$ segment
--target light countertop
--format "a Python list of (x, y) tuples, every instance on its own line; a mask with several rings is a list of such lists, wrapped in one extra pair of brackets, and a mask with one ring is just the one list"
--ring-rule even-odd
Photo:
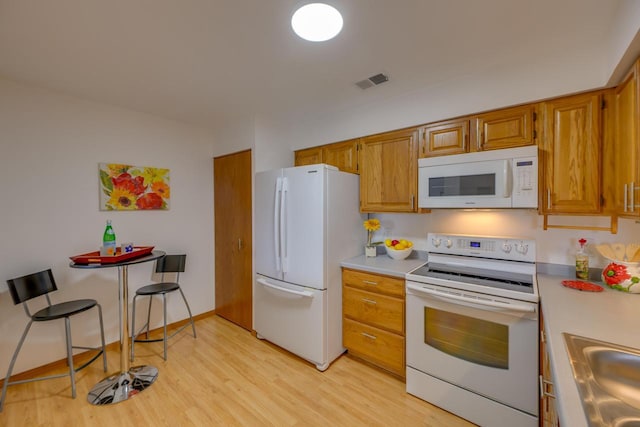
[(561, 281), (567, 279), (576, 279), (569, 276), (538, 274), (537, 278), (545, 327), (545, 333), (550, 356), (554, 388), (557, 398), (556, 404), (561, 426), (579, 427), (588, 425), (574, 378), (563, 336), (563, 332), (640, 349), (640, 332), (636, 326), (640, 307), (640, 294), (629, 294), (610, 289), (602, 282), (590, 281), (604, 287), (604, 292), (583, 292), (562, 286)]
[(380, 253), (375, 257), (368, 257), (361, 255), (340, 262), (342, 267), (365, 271), (372, 273), (388, 275), (404, 279), (405, 274), (426, 263), (427, 261), (426, 252), (420, 251), (414, 251), (404, 260), (394, 260), (384, 253)]

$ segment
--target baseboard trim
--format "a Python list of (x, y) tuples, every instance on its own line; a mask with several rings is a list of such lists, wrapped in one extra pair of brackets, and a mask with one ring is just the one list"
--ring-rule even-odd
[[(67, 364), (66, 356), (65, 358), (43, 365), (31, 369), (11, 376), (9, 382), (24, 380), (40, 376), (44, 376), (46, 372), (60, 368), (66, 368)], [(92, 351), (87, 351), (73, 355), (74, 365), (78, 365), (87, 360), (95, 353)], [(177, 329), (191, 321), (188, 318), (167, 325), (168, 331)], [(211, 311), (194, 316), (194, 321), (196, 321), (216, 315), (215, 309)], [(106, 344), (107, 351), (118, 351), (120, 343), (119, 340)], [(150, 331), (150, 335), (156, 332), (162, 333), (163, 327), (159, 327)], [(3, 377), (0, 381), (0, 387), (4, 385), (5, 378)]]

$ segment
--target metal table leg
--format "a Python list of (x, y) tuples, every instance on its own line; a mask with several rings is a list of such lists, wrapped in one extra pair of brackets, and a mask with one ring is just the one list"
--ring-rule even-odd
[(88, 401), (95, 405), (103, 405), (117, 403), (128, 399), (143, 391), (157, 379), (158, 369), (149, 365), (130, 367), (129, 361), (129, 336), (128, 303), (128, 274), (127, 265), (120, 265), (118, 269), (119, 278), (120, 342), (120, 372), (106, 377), (93, 387), (88, 395)]

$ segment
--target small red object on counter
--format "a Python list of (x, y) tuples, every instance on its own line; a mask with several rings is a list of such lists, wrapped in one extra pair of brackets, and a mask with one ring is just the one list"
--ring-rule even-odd
[(576, 289), (581, 291), (596, 292), (603, 292), (603, 287), (592, 283), (575, 280), (562, 280), (562, 285), (569, 288)]

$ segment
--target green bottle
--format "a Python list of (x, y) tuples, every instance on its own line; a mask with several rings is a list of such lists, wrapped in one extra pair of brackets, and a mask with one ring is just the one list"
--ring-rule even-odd
[(103, 246), (106, 251), (109, 255), (116, 255), (116, 236), (114, 232), (111, 224), (111, 220), (106, 220), (106, 228), (103, 235)]

